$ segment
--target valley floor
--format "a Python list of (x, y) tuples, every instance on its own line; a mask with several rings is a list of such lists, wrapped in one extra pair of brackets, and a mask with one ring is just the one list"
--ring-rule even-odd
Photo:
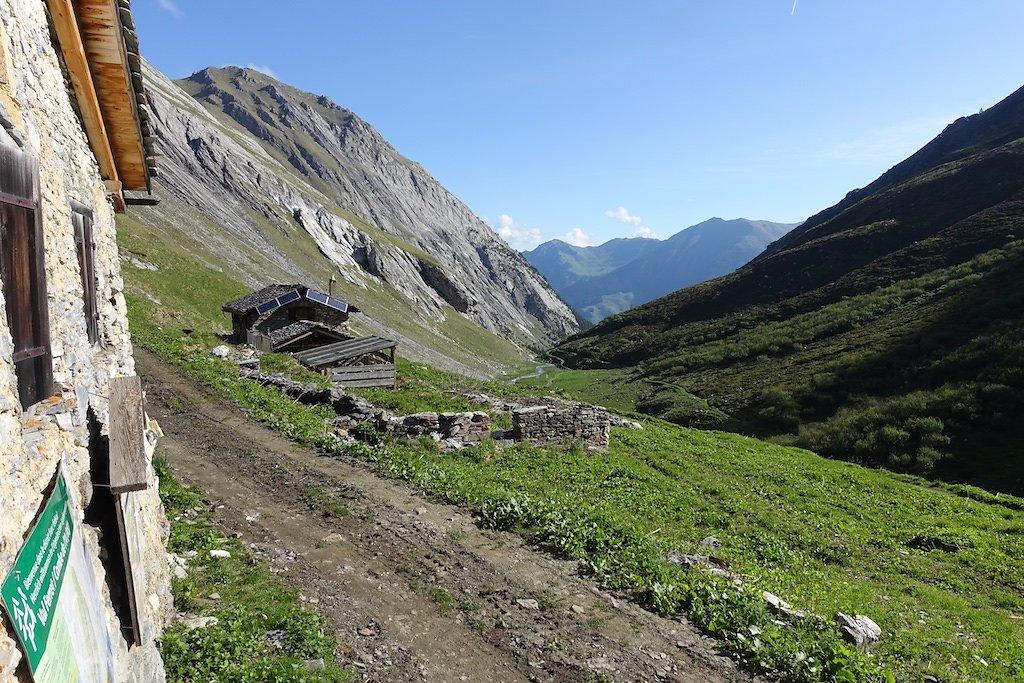
[(378, 477), (363, 463), (338, 457), (324, 457), (247, 418), (243, 410), (184, 377), (179, 370), (137, 346), (137, 368), (146, 385), (147, 409), (166, 433), (159, 444), (178, 480), (200, 488), (210, 503), (213, 519), (224, 535), (236, 535), (325, 616), (340, 645), (340, 661), (369, 681), (737, 681), (750, 679), (716, 651), (715, 643), (683, 620), (659, 617), (598, 588), (592, 581), (580, 577), (575, 564), (529, 548), (516, 534), (480, 529), (467, 509), (433, 502), (403, 483)]

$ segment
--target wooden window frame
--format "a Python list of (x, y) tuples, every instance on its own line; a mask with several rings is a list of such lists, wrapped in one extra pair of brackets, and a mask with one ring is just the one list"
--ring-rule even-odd
[(72, 216), (77, 256), (80, 270), (83, 292), (83, 308), (86, 322), (88, 341), (95, 344), (100, 340), (99, 329), (99, 320), (97, 298), (97, 281), (95, 267), (95, 246), (93, 226), (93, 213), (91, 209), (76, 202), (72, 202)]
[(14, 343), (12, 358), (15, 366), (21, 403), (25, 409), (53, 394), (52, 355), (50, 341), (45, 259), (45, 245), (39, 199), (39, 181), (38, 164), (35, 159), (17, 149), (0, 146), (0, 276), (10, 332)]

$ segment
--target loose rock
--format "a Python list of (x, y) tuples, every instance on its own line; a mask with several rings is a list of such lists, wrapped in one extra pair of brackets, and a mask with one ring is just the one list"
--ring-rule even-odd
[(839, 611), (835, 616), (835, 620), (846, 640), (862, 650), (870, 650), (881, 636), (881, 629), (874, 621), (864, 615), (849, 616)]

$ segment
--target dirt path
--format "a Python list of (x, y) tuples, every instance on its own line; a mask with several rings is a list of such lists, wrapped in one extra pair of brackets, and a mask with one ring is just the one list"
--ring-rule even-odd
[(657, 617), (596, 587), (592, 581), (579, 576), (576, 565), (530, 548), (516, 535), (479, 529), (466, 509), (432, 502), (401, 482), (379, 478), (361, 462), (321, 456), (248, 419), (244, 412), (184, 378), (179, 371), (140, 349), (135, 354), (147, 391), (147, 409), (166, 433), (159, 445), (179, 479), (202, 489), (224, 534), (237, 534), (324, 614), (337, 635), (343, 655), (366, 681), (655, 681), (749, 681), (729, 660), (715, 653), (714, 644), (684, 621)]

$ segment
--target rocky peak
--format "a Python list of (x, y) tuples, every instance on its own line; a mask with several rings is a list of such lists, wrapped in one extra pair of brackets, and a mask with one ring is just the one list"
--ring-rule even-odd
[[(214, 217), (225, 234), (202, 238), (221, 242), (228, 234), (260, 249), (287, 270), (299, 270), (275, 234), (294, 239), (294, 230), (307, 234), (348, 283), (359, 288), (385, 286), (415, 309), (426, 325), (438, 325), (452, 315), (461, 315), (482, 327), (524, 346), (542, 347), (579, 329), (572, 311), (527, 263), (421, 166), (405, 158), (368, 123), (324, 96), (302, 92), (250, 68), (206, 68), (174, 83), (154, 71), (148, 74), (161, 162), (160, 190)], [(243, 271), (252, 268), (239, 257), (234, 266)]]

